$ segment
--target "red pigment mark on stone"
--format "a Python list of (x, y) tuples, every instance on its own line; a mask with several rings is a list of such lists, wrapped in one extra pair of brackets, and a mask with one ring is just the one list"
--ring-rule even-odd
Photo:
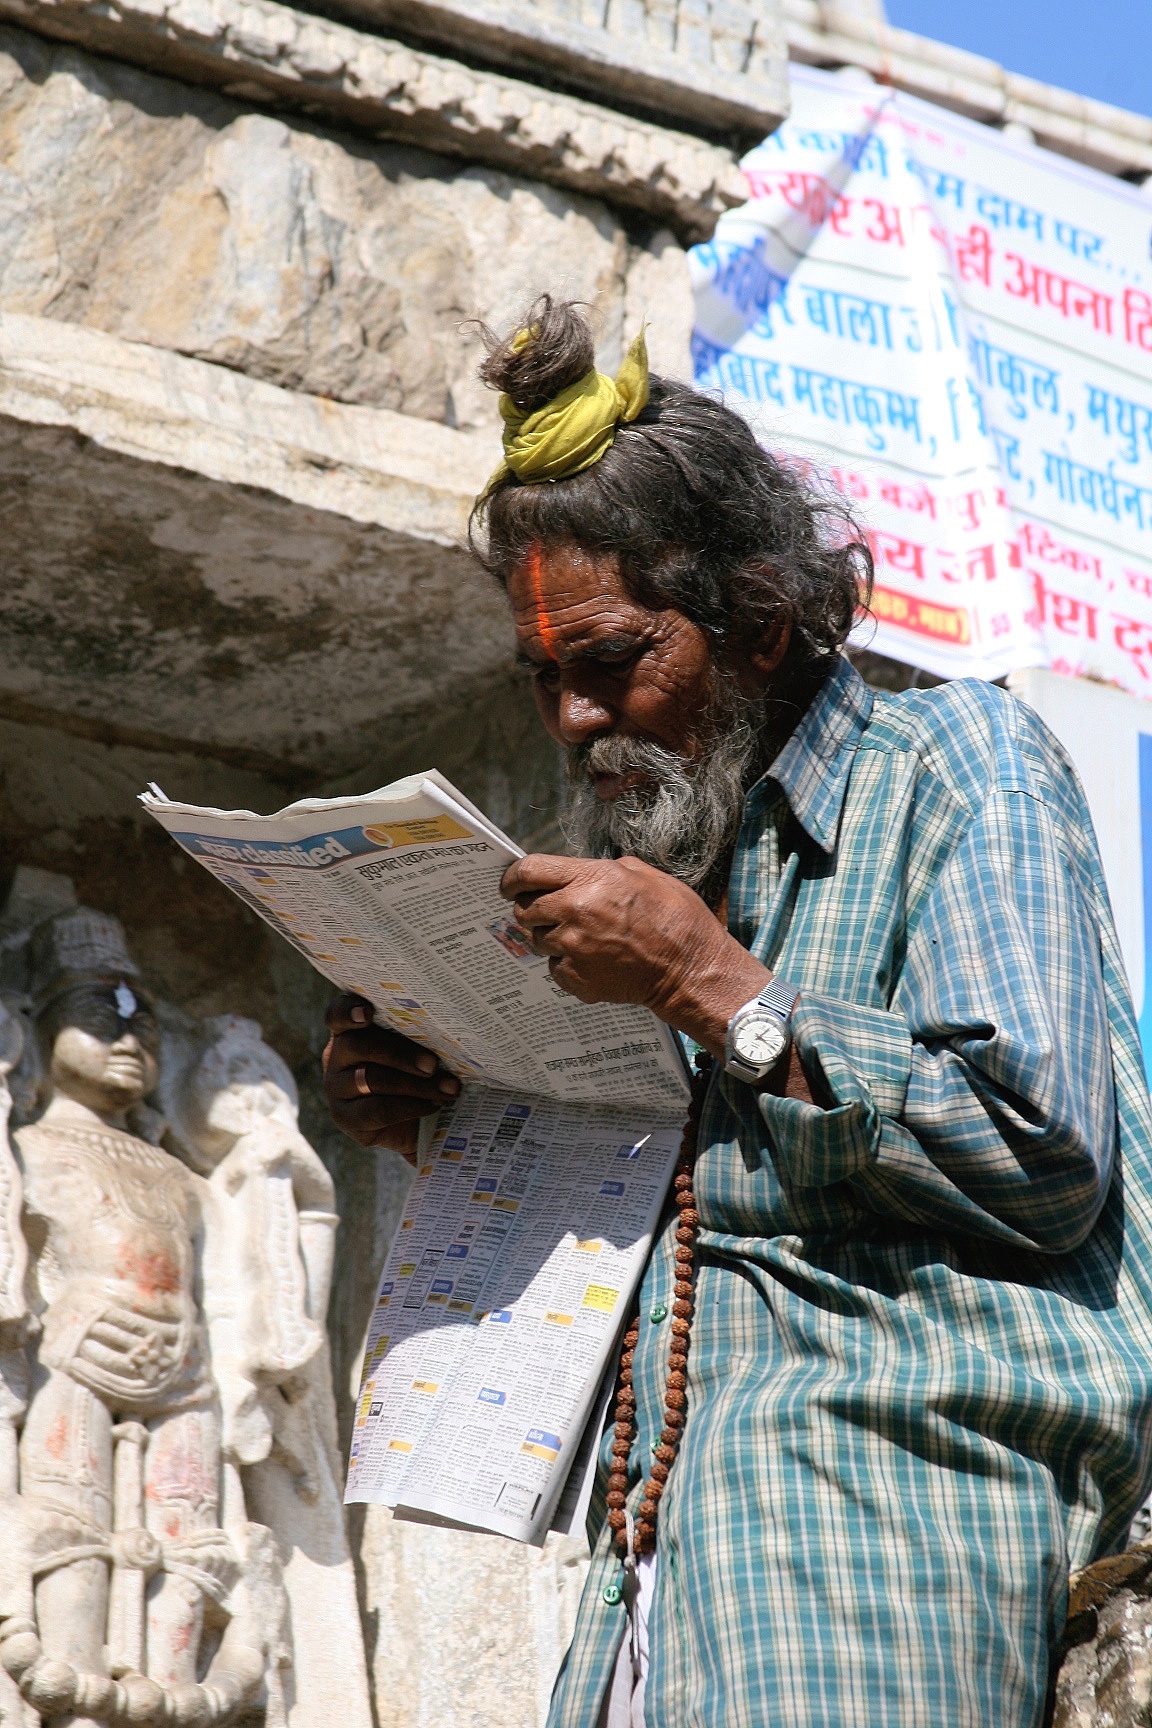
[(150, 1298), (179, 1291), (181, 1284), (179, 1268), (167, 1254), (159, 1250), (139, 1252), (129, 1243), (123, 1243), (117, 1255), (117, 1268), (123, 1278), (134, 1280), (142, 1297)]
[(552, 658), (556, 658), (556, 637), (544, 603), (541, 549), (538, 542), (533, 542), (527, 552), (527, 564), (536, 610), (537, 631), (547, 654)]
[[(146, 1497), (153, 1504), (165, 1507), (164, 1520), (175, 1517), (179, 1526), (183, 1516), (182, 1507), (195, 1505), (207, 1497), (211, 1489), (211, 1476), (193, 1436), (184, 1431), (186, 1418), (171, 1427), (163, 1428), (155, 1434), (150, 1450)], [(179, 1528), (166, 1530), (171, 1538), (181, 1533)]]
[(68, 1425), (66, 1416), (62, 1414), (54, 1420), (45, 1441), (45, 1449), (51, 1457), (58, 1459), (62, 1457), (67, 1450), (68, 1440)]

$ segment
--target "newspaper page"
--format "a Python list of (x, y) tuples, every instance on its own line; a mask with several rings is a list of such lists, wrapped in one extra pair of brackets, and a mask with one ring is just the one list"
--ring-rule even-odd
[(177, 842), (339, 987), (370, 999), (381, 1021), (433, 1050), (456, 1076), (559, 1100), (678, 1110), (688, 1094), (685, 1067), (675, 1035), (641, 1007), (583, 1004), (558, 989), (544, 961), (526, 946), (497, 887), (506, 866), (522, 852), (444, 779), (434, 772), (410, 777), (364, 797), (301, 801), (272, 816), (204, 809), (170, 801), (155, 787), (140, 800)]
[(466, 1085), (456, 1103), (441, 1113), (412, 1185), (408, 1206), (385, 1266), (368, 1334), (345, 1499), (393, 1505), (399, 1517), (484, 1529), (537, 1545), (544, 1540), (575, 1464), (574, 1501), (586, 1500), (586, 1478), (578, 1454), (604, 1381), (664, 1200), (681, 1137), (680, 1114), (559, 1104), (528, 1095)]

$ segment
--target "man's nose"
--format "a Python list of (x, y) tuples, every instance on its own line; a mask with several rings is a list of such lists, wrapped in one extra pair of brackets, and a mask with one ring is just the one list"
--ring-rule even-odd
[(111, 1047), (112, 1051), (137, 1055), (141, 1054), (142, 1048), (135, 1034), (131, 1032), (125, 1032), (118, 1037)]
[(561, 689), (558, 707), (558, 723), (562, 740), (567, 746), (585, 743), (611, 729), (616, 717), (612, 709), (586, 690), (566, 686)]

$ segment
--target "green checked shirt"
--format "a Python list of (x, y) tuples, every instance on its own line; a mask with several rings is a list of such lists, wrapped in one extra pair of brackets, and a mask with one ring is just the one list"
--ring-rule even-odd
[[(1051, 1649), (1063, 1626), (1068, 1570), (1120, 1544), (1152, 1477), (1152, 1119), (1137, 1033), (1087, 806), (1069, 760), (1036, 716), (994, 687), (970, 681), (898, 696), (872, 693), (841, 659), (770, 772), (748, 795), (730, 881), (732, 933), (801, 994), (793, 1025), (800, 1056), (833, 1108), (774, 1098), (721, 1075), (706, 1102), (696, 1185), (701, 1223), (685, 1436), (660, 1508), (646, 1728), (1030, 1728), (1042, 1720)], [(551, 1728), (594, 1728), (626, 1620), (603, 1505), (608, 1439), (591, 1523), (594, 1563), (552, 1709)], [(661, 1234), (642, 1285), (633, 1506), (661, 1419), (673, 1265), (671, 1226)]]

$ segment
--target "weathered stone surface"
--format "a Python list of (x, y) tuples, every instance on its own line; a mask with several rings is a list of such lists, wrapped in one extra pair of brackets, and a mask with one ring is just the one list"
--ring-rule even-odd
[[(450, 546), (495, 452), (459, 433), (401, 416), (310, 401), (211, 366), (42, 320), (0, 319), (0, 443), (6, 576), (0, 607), (8, 648), (0, 678), (0, 711), (15, 721), (62, 725), (71, 736), (170, 755), (185, 750), (271, 780), (273, 806), (295, 787), (377, 783), (419, 740), (435, 734), (435, 748), (458, 758), (463, 745), (494, 749), (502, 782), (481, 788), (523, 832), (539, 824), (531, 805), (553, 806), (551, 754), (542, 741), (525, 754), (520, 739), (528, 723), (528, 692), (507, 693), (512, 643), (503, 599), (466, 554)], [(496, 699), (497, 716), (460, 735), (449, 722)], [(518, 743), (511, 754), (500, 749), (498, 729), (511, 727)]]
[(691, 337), (695, 322), (695, 306), (684, 254), (671, 233), (657, 233), (644, 251), (634, 250), (626, 284), (624, 329), (630, 336), (644, 321), (648, 322), (647, 344), (652, 371), (692, 383)]
[(502, 67), (557, 79), (606, 101), (640, 106), (665, 123), (745, 135), (754, 143), (772, 130), (787, 110), (786, 55), (778, 0), (591, 0), (590, 5), (568, 0), (338, 0), (329, 9), (356, 21), (444, 45), (453, 54), (463, 49)]
[(351, 406), (253, 381), (239, 372), (184, 358), (155, 346), (130, 343), (64, 322), (0, 312), (0, 414), (15, 422), (66, 428), (101, 448), (238, 486), (257, 487), (300, 505), (446, 546), (462, 544), (473, 498), (499, 454), (499, 441), (490, 433), (471, 435), (389, 411)]
[[(5, 537), (6, 578), (0, 613), (8, 647), (0, 688), (10, 717), (28, 722), (62, 716), (66, 732), (91, 721), (86, 735), (170, 753), (187, 747), (298, 785), (306, 776), (313, 789), (351, 775), (377, 777), (437, 715), (460, 717), (507, 674), (510, 650), (503, 602), (462, 556), (290, 507), (278, 499), (236, 493), (151, 466), (144, 484), (129, 465), (57, 433), (22, 429), (0, 454), (7, 498), (32, 507), (40, 523), (39, 545), (31, 531)], [(65, 499), (53, 496), (52, 474), (66, 458), (79, 481), (77, 492)], [(520, 796), (533, 797), (530, 777)]]
[[(117, 738), (174, 749), (185, 739), (202, 751), (237, 749), (270, 774), (329, 778), (381, 760), (404, 741), (404, 728), (428, 702), (461, 703), (507, 665), (509, 652), (503, 605), (462, 555), (236, 489), (150, 465), (146, 472), (63, 433), (0, 422), (0, 467), (14, 530), (6, 539), (0, 622), (8, 645), (0, 686), (17, 719), (58, 714), (112, 723)], [(63, 496), (54, 479), (66, 462), (75, 485)]]
[(336, 124), (524, 174), (637, 209), (692, 233), (710, 233), (718, 213), (745, 195), (732, 153), (694, 138), (486, 71), (479, 71), (264, 0), (122, 0), (113, 11), (103, 0), (0, 0), (0, 17), (55, 37), (260, 103), (286, 105)]
[(1053, 1728), (1146, 1728), (1152, 1708), (1152, 1542), (1142, 1541), (1118, 1556), (1104, 1559), (1074, 1575), (1070, 1583), (1068, 1618), (1063, 1657), (1057, 1684)]
[[(687, 276), (674, 241), (658, 234), (656, 255), (630, 243), (603, 205), (474, 167), (450, 177), (435, 158), (386, 146), (364, 148), (318, 135), (308, 126), (250, 113), (213, 95), (117, 67), (0, 27), (0, 311), (51, 317), (212, 361), (297, 391), (393, 410), (463, 428), (497, 424), (495, 401), (474, 379), (479, 337), (462, 324), (472, 316), (501, 320), (543, 286), (562, 286), (598, 307), (607, 362), (616, 359), (631, 272), (651, 273), (658, 256), (682, 280), (678, 292), (686, 308)], [(452, 455), (446, 446), (428, 449), (428, 467), (443, 481), (481, 484), (486, 456)], [(239, 399), (230, 424), (260, 432), (267, 402)], [(378, 448), (391, 434), (374, 435), (360, 421), (352, 439)], [(125, 377), (147, 366), (137, 354)]]
[[(497, 1537), (437, 1530), (397, 1521), (384, 1508), (366, 1507), (360, 1551), (365, 1572), (369, 1659), (381, 1728), (544, 1728), (552, 1683), (570, 1639), (588, 1562), (587, 1544), (580, 1538), (550, 1536), (542, 1550), (528, 1550)], [(382, 1632), (372, 1643), (370, 1627), (376, 1616)], [(466, 1667), (459, 1660), (462, 1649), (469, 1651)], [(482, 1604), (482, 1622), (477, 1626), (477, 1606)]]

